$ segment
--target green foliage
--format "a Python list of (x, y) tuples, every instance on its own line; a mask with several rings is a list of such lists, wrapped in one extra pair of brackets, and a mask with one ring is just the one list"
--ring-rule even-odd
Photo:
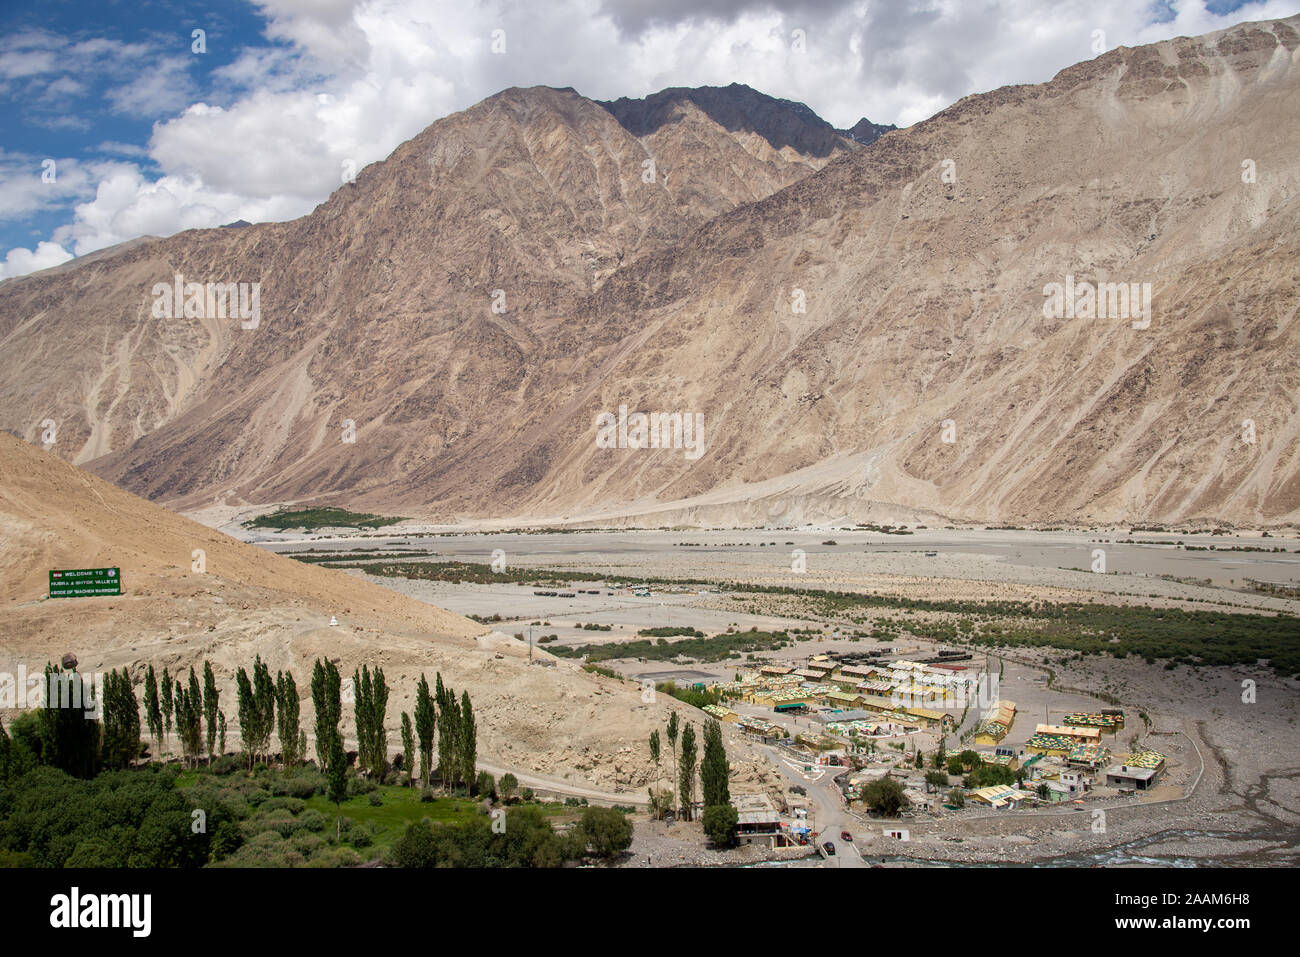
[(36, 712), (36, 725), (40, 741), (39, 760), (79, 778), (92, 778), (99, 768), (100, 721), (88, 713), (94, 705), (92, 690), (75, 670), (64, 671), (57, 666), (50, 665), (44, 670), (45, 692), (43, 705)]
[(430, 782), (434, 735), (436, 726), (436, 708), (425, 676), (422, 672), (417, 687), (415, 713), (415, 727), (420, 755), (420, 771), (423, 782), (426, 788)]
[(1000, 765), (980, 765), (963, 780), (964, 787), (971, 789), (977, 789), (986, 787), (1012, 784), (1017, 782), (1017, 774), (1008, 767)]
[(239, 721), (244, 750), (251, 768), (260, 756), (269, 756), (271, 735), (275, 725), (276, 686), (270, 675), (269, 669), (258, 655), (254, 663), (253, 676), (251, 681), (242, 667), (237, 670), (236, 677)]
[(146, 722), (154, 748), (157, 749), (162, 739), (163, 723), (157, 678), (153, 665), (149, 664), (146, 672), (144, 696), (144, 703)]
[(408, 786), (413, 786), (415, 766), (415, 735), (410, 715), (402, 711), (401, 718), (401, 728), (400, 732), (403, 749), (403, 761), (407, 774)]
[(693, 820), (693, 805), (695, 793), (695, 780), (697, 753), (696, 736), (692, 725), (687, 723), (682, 731), (680, 763), (678, 782), (678, 788), (681, 801), (682, 820)]
[(358, 746), (358, 768), (368, 772), (375, 780), (382, 780), (387, 771), (387, 739), (385, 726), (388, 691), (382, 668), (377, 666), (373, 673), (364, 664), (359, 674), (355, 672), (353, 677), (356, 699), (354, 708)]
[(633, 827), (625, 815), (614, 809), (599, 807), (589, 807), (583, 813), (578, 825), (577, 831), (585, 842), (588, 852), (599, 858), (610, 860), (617, 858), (632, 843)]
[(243, 523), (247, 528), (298, 529), (309, 530), (325, 527), (377, 528), (396, 524), (406, 519), (398, 517), (387, 517), (375, 514), (354, 512), (336, 507), (319, 507), (294, 510), (280, 510), (274, 513), (258, 516)]
[(883, 777), (866, 785), (862, 792), (863, 800), (874, 813), (888, 817), (893, 817), (910, 804), (904, 793), (902, 785), (892, 777)]
[(462, 692), (459, 713), (457, 740), (460, 774), (467, 787), (471, 781), (475, 780), (477, 756), (477, 739), (476, 724), (471, 701), (467, 692)]
[(590, 662), (621, 658), (643, 658), (647, 660), (668, 661), (681, 657), (704, 662), (714, 662), (747, 654), (775, 650), (792, 643), (790, 636), (786, 631), (770, 632), (749, 631), (708, 637), (686, 638), (671, 642), (663, 638), (634, 640), (623, 642), (609, 642), (600, 645), (562, 646), (552, 649), (552, 653), (564, 657), (584, 657)]
[(173, 691), (173, 682), (165, 666), (162, 673), (160, 688), (160, 704), (162, 712), (163, 726), (163, 744), (165, 749), (167, 743), (167, 738), (171, 730), (174, 710)]
[(730, 805), (729, 786), (729, 765), (722, 739), (720, 724), (715, 720), (705, 721), (703, 733), (704, 747), (700, 770), (702, 789), (702, 800), (705, 807)]
[(341, 678), (337, 668), (329, 659), (317, 659), (314, 664), (311, 685), (311, 692), (315, 716), (316, 754), (318, 767), (323, 770), (327, 766), (332, 747), (332, 740), (339, 735), (338, 726), (342, 714), (341, 691)]
[(694, 707), (702, 709), (707, 705), (721, 704), (722, 698), (720, 692), (707, 688), (699, 689), (684, 687), (679, 687), (672, 681), (656, 685), (656, 691), (665, 693)]
[(712, 843), (718, 846), (729, 846), (733, 839), (738, 821), (738, 812), (731, 804), (715, 805), (706, 804), (702, 816), (702, 825), (705, 833)]
[(282, 758), (285, 768), (293, 767), (305, 758), (305, 754), (300, 752), (300, 712), (301, 704), (292, 674), (285, 672), (277, 672), (275, 683), (275, 709), (277, 732), (281, 747)]
[(698, 638), (704, 637), (704, 633), (690, 626), (665, 626), (640, 629), (637, 634), (644, 637), (677, 637), (682, 636)]
[(510, 772), (506, 772), (501, 778), (497, 785), (497, 791), (501, 798), (505, 802), (509, 802), (514, 792), (518, 787), (518, 781), (515, 775)]
[[(427, 819), (412, 822), (392, 847), (390, 858), (394, 866), (410, 868), (457, 867), (480, 868), (518, 867), (558, 867), (566, 861), (580, 859), (586, 852), (584, 841), (591, 840), (581, 825), (568, 835), (558, 834), (535, 807), (521, 807), (508, 810), (504, 832), (493, 832), (488, 816), (476, 815), (460, 823), (437, 825)], [(602, 845), (618, 842), (618, 836), (602, 827), (597, 836)], [(611, 811), (620, 821), (623, 815)], [(630, 844), (630, 823), (627, 839)]]
[(327, 793), (329, 798), (340, 810), (341, 816), (341, 804), (347, 796), (348, 784), (348, 765), (347, 756), (343, 748), (341, 734), (336, 733), (330, 736), (328, 757), (326, 767)]
[(216, 685), (215, 676), (210, 663), (205, 660), (203, 671), (203, 709), (205, 717), (206, 733), (206, 748), (210, 763), (212, 758), (218, 734), (219, 695)]
[(434, 699), (437, 712), (437, 721), (440, 732), (437, 743), (438, 761), (438, 771), (444, 792), (449, 788), (455, 787), (459, 780), (461, 748), (459, 743), (460, 729), (460, 708), (454, 692), (443, 684), (440, 673), (436, 673)]
[(138, 704), (127, 672), (124, 667), (121, 672), (111, 671), (104, 677), (103, 698), (103, 710), (104, 724), (101, 755), (104, 766), (115, 770), (125, 768), (133, 763), (140, 753), (140, 721)]
[(208, 835), (191, 833), (191, 805), (174, 787), (175, 773), (157, 769), (106, 772), (90, 780), (78, 780), (56, 768), (46, 766), (33, 769), (0, 790), (0, 848), (12, 853), (28, 855), (40, 867), (90, 866), (103, 867), (190, 867), (203, 865), (208, 857)]

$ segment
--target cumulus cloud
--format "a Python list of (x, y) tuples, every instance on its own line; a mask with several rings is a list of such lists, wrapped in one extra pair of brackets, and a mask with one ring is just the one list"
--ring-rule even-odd
[[(358, 168), (382, 158), (433, 121), (509, 86), (570, 86), (595, 99), (642, 96), (668, 86), (747, 84), (772, 95), (805, 102), (839, 128), (861, 119), (909, 126), (964, 96), (1012, 83), (1041, 82), (1073, 63), (1095, 56), (1095, 31), (1102, 31), (1107, 49), (1208, 32), (1245, 20), (1288, 16), (1296, 12), (1295, 0), (1257, 0), (1227, 15), (1214, 14), (1205, 0), (1172, 0), (1165, 6), (1124, 0), (1059, 0), (1045, 17), (1042, 0), (901, 0), (889, 3), (857, 0), (554, 0), (545, 4), (490, 0), (472, 4), (410, 0), (260, 0), (272, 46), (252, 45), (212, 77), (221, 87), (156, 124), (147, 151), (158, 172), (145, 175), (143, 165), (117, 164), (52, 238), (81, 254), (145, 233), (164, 235), (186, 228), (302, 216), (339, 186), (344, 163)], [(42, 70), (58, 39), (32, 33), (0, 50), (0, 80), (18, 83)], [(179, 61), (154, 77), (136, 79), (116, 93), (119, 109), (161, 110), (183, 70)], [(84, 48), (82, 56), (116, 57), (110, 50)]]
[(60, 264), (73, 258), (72, 254), (56, 243), (48, 241), (38, 242), (35, 251), (24, 248), (14, 248), (8, 252), (4, 261), (0, 263), (0, 279), (23, 275)]

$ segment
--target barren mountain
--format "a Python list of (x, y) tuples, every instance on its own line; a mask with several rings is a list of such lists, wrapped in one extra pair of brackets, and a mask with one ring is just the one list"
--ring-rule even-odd
[[(639, 689), (583, 672), (570, 662), (529, 667), (527, 645), (459, 616), (341, 572), (301, 563), (242, 543), (139, 498), (0, 431), (0, 672), (13, 676), (21, 663), (32, 675), (71, 651), (86, 675), (127, 666), (140, 689), (147, 663), (176, 673), (212, 662), (234, 741), (239, 741), (233, 675), (260, 654), (272, 670), (291, 670), (303, 700), (304, 726), (311, 733), (309, 686), (312, 662), (323, 655), (334, 659), (346, 677), (363, 664), (383, 666), (392, 692), (388, 717), (395, 752), (401, 710), (412, 711), (418, 674), (439, 672), (454, 688), (469, 690), (478, 718), (481, 758), (489, 766), (604, 788), (648, 782), (652, 770), (644, 741), (670, 708), (685, 708), (663, 695), (653, 708), (642, 704)], [(48, 569), (120, 566), (124, 595), (46, 599)], [(345, 734), (353, 734), (352, 716), (345, 704)], [(202, 550), (203, 572), (194, 571), (195, 550)], [(541, 649), (535, 657), (555, 661)]]
[[(512, 90), (435, 124), (303, 220), (142, 242), (110, 258), (0, 284), (0, 338), (4, 347), (0, 423), (38, 441), (45, 417), (60, 423), (56, 448), (124, 486), (178, 507), (313, 499), (446, 519), (479, 516), (729, 523), (928, 515), (982, 521), (1295, 521), (1300, 515), (1297, 341), (1298, 17), (1104, 54), (1046, 82), (969, 97), (927, 121), (821, 163), (849, 140), (811, 124), (765, 115), (753, 97), (676, 91), (602, 107), (567, 90)], [(221, 319), (151, 320), (149, 289), (177, 273), (199, 281), (262, 281), (262, 322), (255, 330)], [(698, 458), (679, 449), (598, 448), (597, 415), (627, 411), (701, 413), (706, 444)], [(1133, 290), (1132, 315), (1113, 288), (1090, 314), (1085, 283)], [(1048, 310), (1058, 286), (1081, 304)], [(506, 312), (493, 312), (493, 290), (504, 290)], [(1149, 326), (1139, 306), (1149, 289)]]
[(864, 116), (858, 123), (843, 133), (861, 145), (870, 145), (886, 133), (898, 128), (893, 125), (885, 125), (873, 123)]

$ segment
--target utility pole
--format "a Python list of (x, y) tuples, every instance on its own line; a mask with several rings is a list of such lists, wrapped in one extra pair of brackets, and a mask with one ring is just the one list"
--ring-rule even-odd
[(533, 664), (533, 629), (531, 624), (529, 627), (529, 664)]

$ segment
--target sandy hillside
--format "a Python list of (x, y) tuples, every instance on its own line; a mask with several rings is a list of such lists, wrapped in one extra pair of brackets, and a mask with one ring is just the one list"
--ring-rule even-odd
[[(583, 673), (566, 661), (551, 667), (529, 666), (526, 646), (464, 618), (337, 571), (302, 564), (237, 541), (123, 491), (5, 433), (0, 435), (0, 671), (37, 670), (68, 652), (76, 653), (83, 673), (127, 666), (140, 683), (146, 663), (175, 670), (213, 661), (231, 731), (228, 747), (238, 746), (233, 674), (260, 653), (273, 670), (290, 669), (304, 698), (303, 724), (310, 729), (309, 671), (316, 656), (331, 656), (346, 676), (363, 663), (383, 665), (391, 688), (389, 707), (390, 746), (396, 754), (401, 710), (412, 710), (417, 675), (438, 672), (457, 690), (469, 690), (478, 715), (480, 758), (485, 765), (608, 790), (639, 785), (651, 778), (647, 736), (676, 703), (643, 704), (637, 686)], [(49, 569), (120, 565), (125, 592), (122, 597), (45, 599)], [(206, 574), (191, 572), (191, 553), (198, 548), (206, 553)], [(345, 707), (345, 728), (352, 733), (352, 718)]]

